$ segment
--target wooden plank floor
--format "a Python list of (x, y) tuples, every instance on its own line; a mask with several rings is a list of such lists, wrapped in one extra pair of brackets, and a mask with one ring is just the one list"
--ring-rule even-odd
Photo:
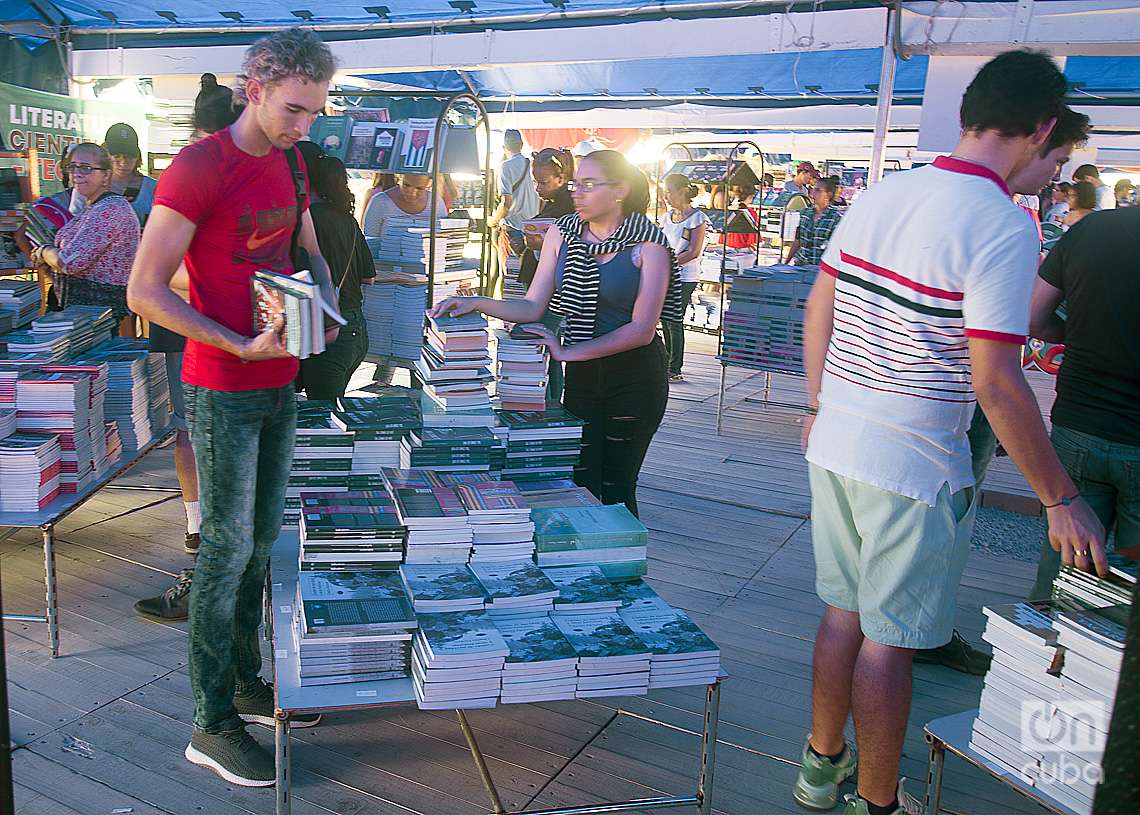
[[(811, 649), (821, 605), (814, 593), (806, 467), (799, 451), (800, 413), (764, 402), (765, 377), (738, 369), (728, 369), (723, 434), (715, 434), (720, 366), (709, 352), (708, 339), (691, 334), (686, 383), (673, 386), (667, 417), (650, 450), (639, 491), (643, 519), (651, 531), (650, 581), (671, 603), (688, 610), (721, 646), (728, 674), (722, 700), (715, 811), (732, 815), (799, 813), (789, 794), (809, 720)], [(131, 612), (135, 599), (160, 592), (189, 560), (181, 550), (182, 512), (177, 494), (108, 488), (60, 526), (58, 559), (63, 657), (48, 659), (42, 625), (5, 624), (18, 813), (22, 815), (131, 812), (135, 815), (273, 813), (273, 792), (233, 787), (184, 761), (192, 708), (185, 656), (186, 626), (145, 623)], [(661, 690), (643, 698), (501, 707), (469, 716), (507, 807), (534, 808), (667, 794), (693, 793), (703, 698), (702, 689)], [(404, 708), (329, 715), (320, 726), (294, 734), (294, 812), (364, 815), (476, 815), (490, 810), (453, 714)], [(922, 723), (976, 705), (982, 680), (932, 666), (916, 666), (913, 705), (902, 767), (920, 793), (927, 772)], [(984, 603), (1013, 601), (1032, 583), (1033, 566), (976, 551), (971, 555), (959, 600), (958, 626), (977, 642)], [(0, 545), (5, 610), (31, 613), (43, 603), (42, 560), (38, 532), (21, 531)], [(1042, 811), (953, 759), (947, 765), (945, 804), (953, 812), (983, 815)], [(118, 482), (125, 485), (170, 487), (175, 484), (169, 450), (157, 452)], [(770, 402), (801, 400), (798, 379), (775, 377)], [(254, 727), (256, 738), (271, 747), (272, 732)]]

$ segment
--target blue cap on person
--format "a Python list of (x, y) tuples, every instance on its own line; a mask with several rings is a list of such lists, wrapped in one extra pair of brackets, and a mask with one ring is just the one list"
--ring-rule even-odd
[(519, 130), (515, 129), (507, 129), (504, 133), (504, 143), (512, 145), (523, 145), (523, 139)]

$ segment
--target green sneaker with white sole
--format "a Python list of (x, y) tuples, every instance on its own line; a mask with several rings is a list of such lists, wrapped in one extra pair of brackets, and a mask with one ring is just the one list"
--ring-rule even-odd
[(802, 755), (801, 766), (793, 791), (793, 798), (800, 806), (817, 811), (826, 811), (834, 808), (838, 802), (840, 785), (855, 773), (857, 765), (857, 759), (854, 748), (849, 744), (845, 743), (843, 752), (835, 762), (814, 754), (809, 747), (810, 739), (805, 744)]

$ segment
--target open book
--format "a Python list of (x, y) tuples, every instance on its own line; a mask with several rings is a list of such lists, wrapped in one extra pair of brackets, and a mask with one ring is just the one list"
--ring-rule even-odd
[(275, 327), (290, 354), (302, 359), (322, 353), (326, 349), (323, 316), (327, 315), (342, 326), (347, 324), (334, 305), (330, 305), (322, 296), (320, 288), (314, 281), (310, 272), (302, 271), (290, 276), (266, 270), (258, 270), (251, 281), (253, 312), (253, 330), (256, 335), (270, 327)]

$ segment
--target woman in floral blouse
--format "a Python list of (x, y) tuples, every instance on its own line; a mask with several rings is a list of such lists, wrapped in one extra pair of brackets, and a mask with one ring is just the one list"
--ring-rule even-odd
[(82, 143), (71, 151), (66, 169), (76, 189), (88, 202), (87, 208), (78, 216), (62, 226), (56, 236), (57, 246), (40, 247), (33, 254), (33, 262), (51, 269), (56, 288), (62, 290), (61, 305), (93, 305), (110, 307), (116, 320), (123, 321), (121, 329), (132, 335), (126, 298), (127, 281), (140, 238), (139, 222), (130, 204), (125, 198), (110, 191), (112, 159), (103, 148), (93, 143)]

